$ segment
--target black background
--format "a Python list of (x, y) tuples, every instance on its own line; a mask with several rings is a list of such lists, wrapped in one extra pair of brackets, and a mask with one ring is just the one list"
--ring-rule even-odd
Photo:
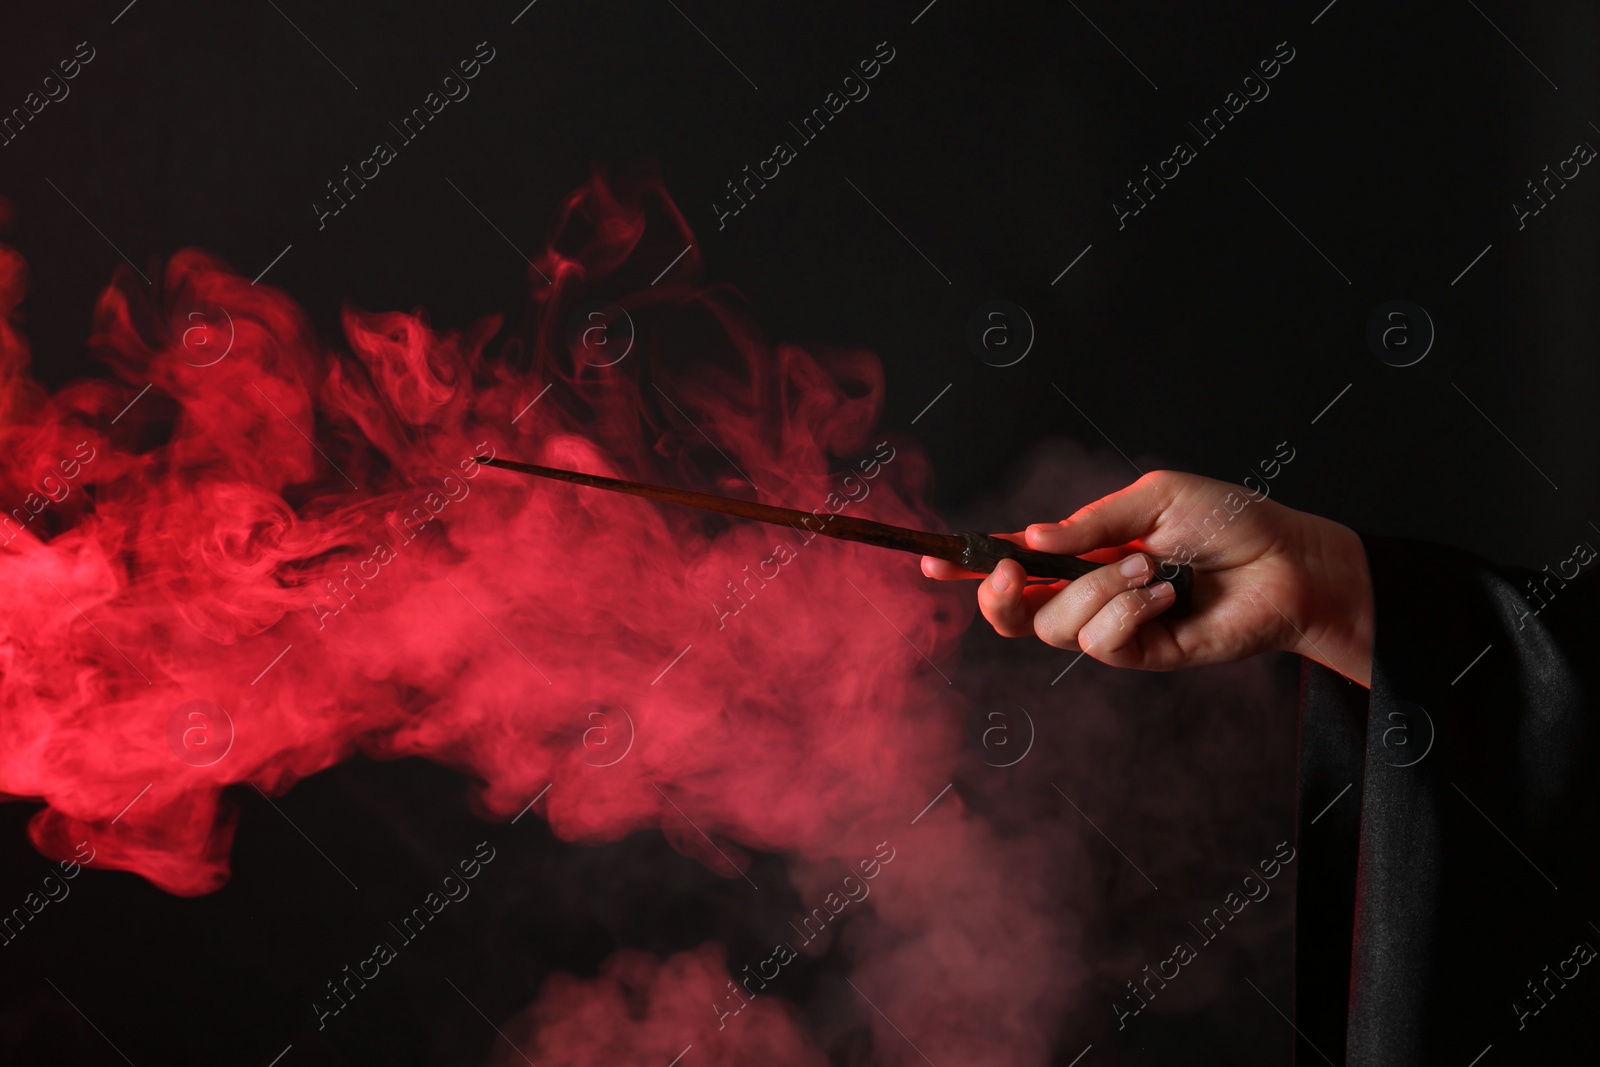
[[(0, 154), (0, 189), (15, 209), (10, 237), (33, 271), (23, 322), (46, 384), (99, 373), (85, 346), (94, 298), (127, 257), (149, 276), (178, 248), (203, 246), (252, 278), (291, 245), (268, 273), (335, 340), (342, 301), (373, 309), (425, 307), (438, 328), (526, 306), (526, 266), (561, 200), (596, 166), (653, 161), (695, 231), (708, 276), (743, 291), (772, 338), (871, 347), (887, 365), (886, 427), (914, 434), (932, 458), (941, 509), (967, 509), (1040, 441), (1063, 436), (1144, 469), (1163, 465), (1237, 481), (1285, 439), (1298, 451), (1278, 498), (1371, 532), (1425, 537), (1538, 569), (1595, 532), (1594, 329), (1596, 183), (1588, 168), (1520, 231), (1511, 205), (1580, 141), (1600, 142), (1593, 52), (1598, 14), (1583, 4), (1309, 2), (1289, 4), (890, 4), (534, 3), (470, 4), (191, 3), (113, 0), (8, 10), (0, 50), (0, 108), (10, 110), (85, 39), (98, 51), (71, 87)], [(348, 921), (329, 874), (261, 801), (247, 795), (232, 884), (210, 899), (178, 902), (123, 874), (80, 881), (74, 914), (7, 951), (0, 1047), (13, 1062), (121, 1062), (39, 978), (66, 974), (133, 1062), (268, 1063), (299, 1027), (317, 934)], [(478, 828), (451, 774), (413, 762), (348, 765), (303, 783), (284, 803), (313, 839), (369, 870), (423, 868), (480, 834), (506, 851), (505, 893), (439, 967), (501, 983), (485, 1013), (500, 1020), (527, 1003), (544, 968), (583, 970), (618, 943), (665, 951), (741, 928), (723, 882), (646, 836), (597, 850), (559, 846), (538, 823)], [(299, 1062), (480, 1062), (494, 1036), (464, 1003), (393, 1003)], [(311, 203), (483, 40), (498, 54), (448, 111), (320, 232)], [(720, 231), (711, 202), (883, 40), (897, 51), (871, 88)], [(1283, 40), (1296, 56), (1229, 128), (1120, 231), (1110, 203), (1145, 164), (1153, 165)], [(1369, 313), (1394, 298), (1426, 307), (1438, 336), (1424, 361), (1401, 369), (1381, 363), (1364, 341)], [(972, 311), (995, 297), (1026, 307), (1038, 334), (1029, 356), (1010, 368), (986, 366), (964, 340)], [(1, 808), (8, 895), (24, 894), (46, 869), (22, 833), (31, 804)], [(1226, 1061), (1287, 1062), (1281, 1021), (1258, 1020), (1271, 1039)], [(626, 864), (660, 883), (648, 896), (591, 874)], [(612, 884), (616, 898), (578, 908), (562, 885)], [(496, 944), (496, 922), (518, 915), (516, 945)], [(270, 875), (290, 862), (316, 882)]]

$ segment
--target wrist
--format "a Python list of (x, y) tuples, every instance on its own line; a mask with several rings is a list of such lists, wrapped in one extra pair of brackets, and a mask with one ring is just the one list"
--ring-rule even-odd
[(1304, 583), (1299, 601), (1304, 622), (1292, 636), (1289, 649), (1317, 662), (1370, 689), (1375, 613), (1372, 583), (1364, 545), (1355, 530), (1315, 515), (1300, 513), (1305, 527), (1296, 568)]

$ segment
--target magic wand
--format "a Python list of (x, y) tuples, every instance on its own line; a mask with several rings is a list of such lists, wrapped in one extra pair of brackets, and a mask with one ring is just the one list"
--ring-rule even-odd
[[(716, 495), (647, 484), (509, 460), (475, 456), (479, 464), (574, 484), (632, 495), (671, 504), (810, 531), (815, 534), (948, 560), (971, 572), (988, 573), (1003, 559), (1015, 559), (1032, 579), (1077, 579), (1104, 565), (1072, 556), (1031, 550), (999, 537), (975, 532), (944, 534), (922, 531), (831, 513), (824, 515)], [(1170, 580), (1177, 595), (1172, 610), (1180, 612), (1187, 608), (1194, 580), (1190, 565), (1157, 564), (1155, 580)]]

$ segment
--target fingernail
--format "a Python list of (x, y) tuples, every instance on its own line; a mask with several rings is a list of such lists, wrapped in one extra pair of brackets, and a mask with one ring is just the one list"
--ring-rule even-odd
[(1119, 571), (1122, 576), (1130, 579), (1134, 579), (1146, 576), (1149, 572), (1150, 566), (1149, 559), (1142, 552), (1128, 557), (1119, 565)]
[(1011, 586), (1011, 582), (1002, 569), (997, 568), (991, 575), (989, 580), (992, 588), (995, 593), (1002, 594), (1006, 593)]
[(1162, 581), (1147, 588), (1152, 602), (1159, 603), (1171, 599), (1175, 596), (1175, 589), (1170, 582)]

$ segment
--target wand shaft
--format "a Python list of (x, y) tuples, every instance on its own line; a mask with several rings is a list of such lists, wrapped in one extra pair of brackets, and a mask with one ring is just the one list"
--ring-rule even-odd
[(864, 519), (828, 513), (820, 514), (687, 490), (666, 487), (508, 460), (478, 457), (477, 462), (489, 466), (707, 511), (792, 527), (804, 526), (813, 533), (890, 548), (912, 551), (958, 562), (966, 544), (959, 535), (930, 533)]

